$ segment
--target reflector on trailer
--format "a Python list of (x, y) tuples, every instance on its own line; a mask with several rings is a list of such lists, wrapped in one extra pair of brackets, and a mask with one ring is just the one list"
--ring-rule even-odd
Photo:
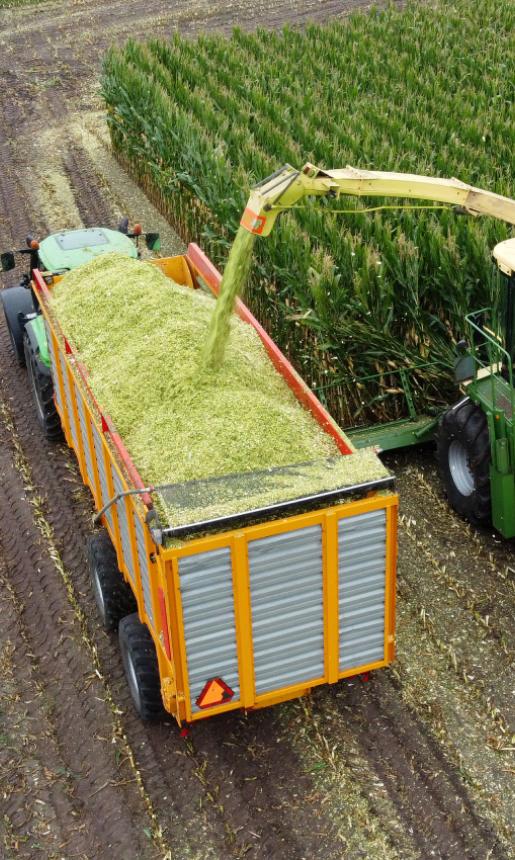
[(201, 693), (195, 702), (199, 708), (205, 708), (223, 704), (231, 700), (235, 692), (220, 678), (214, 678), (207, 681)]

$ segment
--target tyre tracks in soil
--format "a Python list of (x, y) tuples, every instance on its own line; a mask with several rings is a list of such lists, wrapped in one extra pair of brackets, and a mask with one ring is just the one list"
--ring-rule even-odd
[[(402, 704), (400, 685), (391, 673), (385, 672), (375, 676), (369, 684), (331, 688), (328, 695), (334, 703), (347, 732), (351, 732), (360, 746), (369, 766), (380, 780), (405, 829), (409, 833), (423, 858), (433, 856), (450, 860), (483, 860), (488, 857), (498, 860), (510, 860), (509, 850), (500, 844), (498, 835), (489, 822), (479, 815), (455, 766), (419, 715)], [(333, 733), (338, 735), (337, 723)]]
[(0, 782), (2, 786), (2, 803), (3, 821), (0, 827), (0, 842), (4, 848), (6, 857), (32, 858), (36, 849), (58, 857), (71, 842), (77, 857), (84, 858), (98, 856), (99, 844), (93, 831), (87, 828), (81, 818), (81, 807), (75, 797), (75, 782), (82, 777), (70, 771), (68, 761), (61, 755), (60, 742), (53, 725), (50, 701), (39, 676), (38, 668), (23, 621), (23, 609), (14, 592), (3, 559), (0, 559), (0, 594), (2, 621), (0, 633), (0, 648), (2, 672), (2, 707), (0, 715)]
[(425, 629), (429, 631), (440, 650), (446, 651), (456, 673), (475, 689), (484, 710), (495, 714), (502, 731), (509, 732), (515, 730), (515, 717), (513, 685), (515, 626), (514, 608), (515, 596), (514, 579), (507, 569), (513, 561), (511, 542), (506, 542), (496, 564), (492, 551), (496, 539), (490, 534), (480, 534), (471, 526), (460, 519), (448, 506), (440, 486), (435, 486), (418, 465), (410, 463), (401, 467), (397, 483), (406, 514), (401, 513), (399, 533), (400, 550), (399, 565), (399, 590), (409, 594), (412, 603), (418, 606)]

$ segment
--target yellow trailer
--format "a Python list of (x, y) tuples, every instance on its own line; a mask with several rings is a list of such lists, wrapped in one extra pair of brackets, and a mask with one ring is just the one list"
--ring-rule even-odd
[[(33, 269), (32, 288), (45, 323), (55, 404), (68, 445), (75, 451), (83, 480), (92, 493), (98, 517), (108, 533), (114, 564), (126, 584), (126, 597), (134, 595), (138, 619), (130, 615), (120, 622), (120, 640), (131, 694), (141, 717), (160, 717), (161, 703), (180, 725), (236, 709), (253, 710), (308, 693), (313, 687), (385, 666), (394, 658), (397, 500), (390, 477), (333, 493), (202, 523), (191, 523), (179, 530), (156, 523), (154, 489), (145, 487), (110, 418), (95, 399), (85, 370), (53, 315), (50, 298), (59, 276)], [(335, 440), (342, 454), (353, 457), (349, 441), (241, 301), (236, 313), (255, 327), (274, 364), (303, 405)], [(218, 291), (221, 276), (196, 245), (191, 244), (186, 255), (152, 261), (177, 283)], [(157, 688), (159, 703), (151, 697)]]

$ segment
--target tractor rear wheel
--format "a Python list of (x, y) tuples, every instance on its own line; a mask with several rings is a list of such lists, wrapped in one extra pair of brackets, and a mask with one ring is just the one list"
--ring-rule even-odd
[(476, 525), (488, 525), (491, 521), (490, 454), (490, 441), (486, 417), (483, 411), (467, 397), (444, 413), (440, 422), (437, 444), (439, 467), (450, 505), (461, 515)]
[(24, 355), (35, 404), (38, 422), (46, 438), (50, 440), (58, 440), (62, 438), (61, 422), (55, 406), (53, 394), (53, 382), (48, 368), (43, 368), (26, 333), (23, 341)]
[(21, 286), (16, 286), (5, 289), (1, 291), (0, 296), (1, 303), (3, 307), (9, 335), (16, 360), (19, 366), (25, 366), (24, 338), (24, 320), (27, 315), (34, 314), (35, 310), (33, 299), (30, 290)]
[(88, 557), (90, 573), (95, 599), (102, 624), (105, 630), (109, 632), (116, 630), (121, 619), (135, 611), (136, 607), (136, 602), (130, 587), (124, 580), (118, 567), (116, 554), (108, 533), (104, 528), (90, 538), (88, 544)]
[(140, 622), (137, 614), (133, 614), (122, 619), (119, 626), (119, 639), (122, 658), (130, 692), (137, 713), (143, 720), (156, 721), (164, 718), (166, 714), (163, 706), (158, 664), (154, 643), (147, 627)]

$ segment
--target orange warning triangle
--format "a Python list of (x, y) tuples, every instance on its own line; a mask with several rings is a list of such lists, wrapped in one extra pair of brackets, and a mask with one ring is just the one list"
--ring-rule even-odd
[(196, 701), (197, 706), (202, 708), (209, 707), (221, 704), (230, 700), (235, 692), (220, 678), (215, 678), (208, 681)]

